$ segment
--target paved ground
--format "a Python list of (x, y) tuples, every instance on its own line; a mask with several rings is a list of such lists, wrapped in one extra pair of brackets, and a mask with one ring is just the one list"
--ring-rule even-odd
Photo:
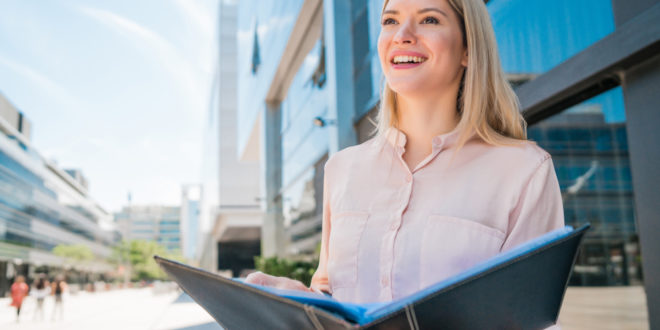
[(627, 287), (603, 287), (599, 288), (587, 287), (571, 287), (567, 290), (560, 314), (560, 322), (564, 330), (578, 329), (583, 330), (642, 330), (649, 329), (648, 320), (648, 313), (646, 305), (646, 297), (642, 286), (629, 286)]
[(221, 329), (205, 311), (186, 296), (175, 290), (154, 294), (154, 290), (146, 288), (144, 289), (130, 289), (92, 293), (83, 292), (78, 294), (64, 297), (63, 319), (52, 320), (54, 302), (51, 296), (47, 298), (44, 305), (45, 321), (35, 318), (36, 301), (30, 297), (24, 303), (19, 322), (16, 322), (15, 309), (9, 306), (9, 298), (0, 298), (0, 330), (44, 330), (109, 329), (134, 330), (157, 329), (214, 330)]
[[(207, 313), (187, 296), (175, 290), (169, 290), (157, 294), (151, 289), (127, 289), (114, 291), (91, 293), (81, 293), (65, 297), (63, 319), (52, 320), (53, 299), (49, 296), (45, 303), (45, 320), (35, 320), (35, 311), (36, 303), (33, 298), (28, 298), (21, 313), (20, 323), (16, 322), (15, 309), (10, 307), (8, 298), (0, 298), (0, 330), (53, 330), (102, 329), (141, 330), (148, 329), (163, 330), (167, 329), (188, 330), (216, 330), (221, 329)], [(576, 288), (571, 287), (567, 292), (560, 316), (560, 322), (563, 330), (616, 329), (648, 329), (645, 296), (642, 287)]]

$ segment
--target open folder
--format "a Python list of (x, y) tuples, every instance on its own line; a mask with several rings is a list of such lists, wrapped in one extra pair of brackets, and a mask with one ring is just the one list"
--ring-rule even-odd
[(173, 261), (155, 256), (156, 261), (181, 287), (189, 295), (212, 315), (219, 324), (226, 329), (543, 329), (556, 323), (568, 280), (583, 236), (590, 225), (585, 225), (576, 230), (569, 226), (548, 233), (492, 258), (465, 271), (404, 298), (385, 303), (357, 304), (343, 303), (324, 295), (298, 291), (282, 290), (244, 283), (240, 280), (227, 278)]

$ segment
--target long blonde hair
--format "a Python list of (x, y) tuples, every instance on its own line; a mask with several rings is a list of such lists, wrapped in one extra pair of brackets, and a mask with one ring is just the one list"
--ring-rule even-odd
[[(471, 136), (472, 131), (487, 143), (494, 145), (511, 145), (526, 139), (526, 124), (521, 114), (518, 98), (505, 78), (502, 70), (493, 29), (488, 12), (483, 0), (447, 0), (460, 20), (463, 35), (464, 45), (468, 52), (468, 64), (462, 78), (457, 97), (457, 111), (460, 118), (457, 129), (461, 131), (457, 144), (456, 150), (460, 149)], [(377, 135), (383, 135), (389, 127), (397, 127), (397, 113), (396, 94), (385, 81), (382, 92), (377, 127)], [(382, 7), (384, 12), (389, 0), (385, 0)]]

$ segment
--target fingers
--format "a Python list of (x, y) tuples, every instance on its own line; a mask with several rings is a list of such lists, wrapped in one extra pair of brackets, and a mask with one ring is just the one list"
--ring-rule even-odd
[(272, 283), (272, 276), (263, 273), (258, 271), (250, 274), (246, 277), (245, 282), (247, 283), (265, 286), (273, 286), (269, 283)]
[(312, 285), (310, 288), (311, 291), (319, 294), (326, 295), (330, 295), (331, 297), (331, 292), (330, 288), (328, 284), (320, 284), (322, 285), (316, 284), (318, 285)]
[(245, 280), (246, 283), (272, 287), (279, 289), (291, 290), (306, 291), (312, 291), (299, 281), (291, 279), (284, 277), (277, 277), (262, 273), (263, 272), (255, 272), (248, 275)]
[(281, 278), (277, 278), (278, 280), (277, 284), (275, 286), (276, 288), (289, 290), (308, 291), (309, 291), (309, 287), (308, 289), (304, 284), (299, 281), (283, 277), (279, 277)]

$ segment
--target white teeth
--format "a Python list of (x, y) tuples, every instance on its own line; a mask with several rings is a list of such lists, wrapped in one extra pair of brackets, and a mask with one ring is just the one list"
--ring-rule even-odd
[(415, 63), (419, 63), (423, 62), (427, 59), (425, 58), (414, 56), (395, 56), (393, 59), (393, 63), (397, 64), (402, 63), (408, 63), (412, 62)]

